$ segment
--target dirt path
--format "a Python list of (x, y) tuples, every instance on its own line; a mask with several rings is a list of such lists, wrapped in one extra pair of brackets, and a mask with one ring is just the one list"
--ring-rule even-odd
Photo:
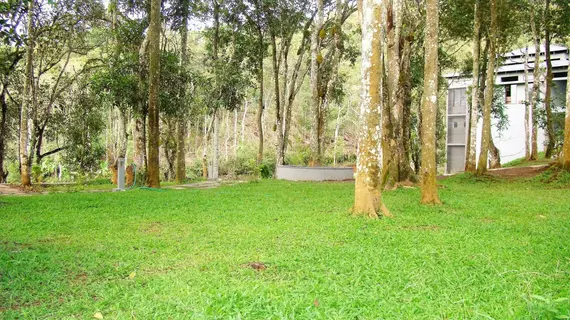
[(0, 195), (29, 195), (29, 193), (19, 188), (19, 187), (7, 184), (0, 184)]
[(551, 166), (547, 164), (548, 165), (541, 165), (521, 167), (504, 168), (494, 169), (488, 170), (487, 174), (498, 177), (510, 179), (515, 178), (531, 178), (536, 176), (547, 170)]

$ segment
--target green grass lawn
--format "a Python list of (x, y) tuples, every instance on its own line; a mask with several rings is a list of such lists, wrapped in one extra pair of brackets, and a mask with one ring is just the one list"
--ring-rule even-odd
[(552, 159), (545, 159), (545, 153), (543, 152), (539, 152), (538, 155), (538, 159), (536, 160), (531, 161), (525, 160), (527, 159), (523, 157), (504, 164), (504, 165), (501, 166), (505, 168), (512, 167), (523, 167), (528, 166), (545, 165), (550, 163), (554, 160)]
[[(458, 176), (442, 181), (442, 206), (420, 206), (418, 189), (400, 189), (385, 193), (384, 198), (395, 218), (374, 220), (351, 217), (349, 210), (354, 195), (351, 183), (297, 183), (274, 181), (241, 184), (206, 190), (169, 190), (162, 192), (136, 190), (120, 193), (76, 193), (0, 198), (0, 319), (91, 319), (98, 311), (107, 319), (379, 319), (567, 319), (570, 312), (570, 188), (535, 182), (530, 183), (476, 180), (467, 176)], [(248, 263), (263, 262), (266, 270), (254, 270)]]

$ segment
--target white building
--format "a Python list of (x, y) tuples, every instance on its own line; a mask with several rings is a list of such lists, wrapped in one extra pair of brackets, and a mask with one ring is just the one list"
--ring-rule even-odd
[[(506, 54), (504, 63), (496, 71), (496, 85), (505, 87), (505, 105), (508, 118), (508, 126), (504, 131), (498, 132), (494, 123), (492, 123), (492, 134), (493, 140), (500, 152), (502, 164), (525, 156), (525, 68), (525, 49), (519, 49)], [(466, 78), (455, 74), (445, 75), (448, 81), (448, 91), (446, 115), (447, 127), (447, 156), (446, 173), (450, 174), (464, 171), (469, 113), (467, 90), (472, 85), (472, 78)], [(569, 51), (565, 46), (551, 45), (551, 59), (553, 68), (554, 82), (552, 94), (552, 103), (556, 105), (564, 105), (569, 57)], [(528, 48), (529, 90), (532, 92), (535, 48)], [(544, 84), (546, 65), (544, 47), (541, 47), (540, 57), (541, 79), (541, 98), (544, 99)], [(477, 159), (480, 151), (482, 125), (482, 119), (479, 118), (477, 132)], [(538, 143), (539, 151), (543, 151), (546, 138), (543, 130), (539, 128), (538, 135)]]

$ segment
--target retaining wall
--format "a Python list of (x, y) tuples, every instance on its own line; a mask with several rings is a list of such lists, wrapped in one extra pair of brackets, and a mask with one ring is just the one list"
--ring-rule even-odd
[(354, 167), (311, 167), (289, 166), (277, 166), (276, 171), (276, 178), (279, 179), (293, 181), (345, 181), (354, 180)]

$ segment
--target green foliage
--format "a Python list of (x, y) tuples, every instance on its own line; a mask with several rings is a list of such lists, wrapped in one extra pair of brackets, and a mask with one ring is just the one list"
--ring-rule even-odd
[[(482, 183), (464, 183), (451, 179), (442, 181), (440, 192), (443, 206), (421, 206), (418, 189), (399, 189), (383, 193), (383, 199), (395, 218), (373, 220), (351, 217), (349, 210), (353, 203), (354, 185), (350, 183), (297, 183), (268, 180), (204, 190), (168, 190), (160, 193), (140, 190), (117, 193), (74, 193), (19, 197), (3, 197), (0, 203), (0, 252), (0, 306), (3, 319), (30, 318), (91, 318), (98, 311), (107, 319), (160, 317), (176, 319), (240, 317), (250, 319), (287, 318), (314, 319), (428, 319), (433, 318), (490, 319), (562, 319), (570, 314), (568, 279), (570, 243), (568, 208), (570, 204), (567, 189), (545, 188), (545, 184), (498, 181)], [(264, 263), (265, 270), (252, 269), (251, 262)], [(113, 188), (109, 183), (92, 187)]]

